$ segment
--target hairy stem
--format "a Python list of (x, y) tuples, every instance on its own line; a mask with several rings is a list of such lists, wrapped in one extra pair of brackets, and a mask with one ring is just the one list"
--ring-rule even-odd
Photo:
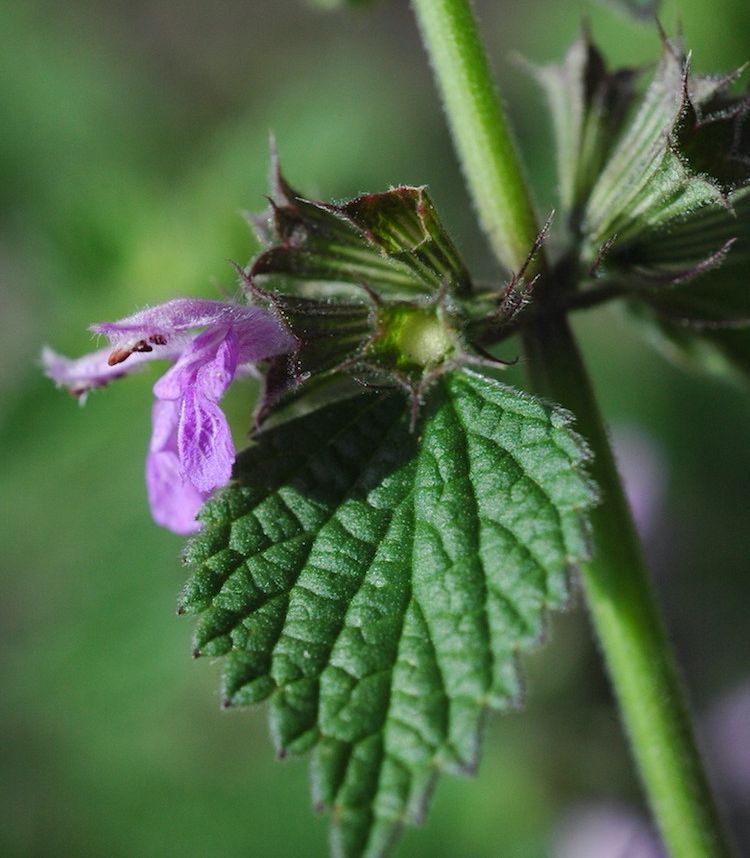
[[(593, 515), (593, 559), (580, 570), (587, 602), (633, 751), (656, 820), (673, 858), (726, 858), (731, 855), (697, 749), (684, 697), (603, 423), (584, 365), (565, 316), (556, 315), (531, 318), (523, 333), (533, 386), (539, 394), (561, 402), (576, 414), (579, 429), (589, 442), (596, 457), (592, 472), (602, 492), (603, 502)], [(512, 269), (519, 269), (537, 233), (531, 200), (503, 110), (496, 94), (469, 0), (412, 0), (425, 45), (432, 63), (463, 169), (486, 231), (500, 262)], [(549, 296), (554, 284), (547, 282), (545, 290)]]
[(510, 270), (519, 270), (527, 257), (537, 232), (530, 196), (508, 123), (494, 87), (486, 54), (483, 49), (470, 4), (453, 0), (413, 0), (413, 5), (439, 86), (460, 162), (484, 229), (498, 258)]
[(731, 855), (700, 759), (682, 689), (621, 484), (604, 425), (587, 374), (567, 320), (563, 316), (539, 318), (522, 333), (532, 382), (537, 393), (562, 403), (576, 415), (578, 427), (595, 452), (591, 472), (600, 489), (603, 503), (592, 512), (592, 560), (581, 568), (581, 578), (591, 618), (603, 652), (630, 742), (654, 813), (665, 842), (674, 858), (718, 858)]

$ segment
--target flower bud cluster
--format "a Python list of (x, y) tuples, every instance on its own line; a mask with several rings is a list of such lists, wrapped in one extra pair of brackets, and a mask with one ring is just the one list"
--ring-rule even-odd
[(370, 194), (336, 205), (307, 200), (291, 188), (276, 167), (271, 209), (253, 221), (266, 249), (241, 273), (247, 290), (258, 301), (265, 302), (295, 338), (296, 350), (275, 360), (265, 378), (265, 390), (258, 417), (261, 422), (288, 400), (326, 384), (338, 384), (344, 375), (368, 387), (404, 389), (411, 401), (413, 423), (429, 386), (444, 373), (468, 363), (502, 363), (483, 352), (482, 337), (488, 327), (500, 328), (524, 306), (526, 284), (522, 277), (511, 278), (510, 285), (477, 301), (473, 284), (425, 189), (402, 186), (380, 194)]
[(547, 95), (555, 134), (560, 192), (565, 229), (565, 288), (593, 294), (625, 294), (643, 317), (656, 321), (675, 343), (679, 328), (738, 328), (750, 325), (750, 293), (747, 288), (750, 250), (750, 95), (737, 91), (744, 68), (725, 75), (710, 76), (694, 74), (691, 55), (661, 33), (662, 55), (650, 82), (639, 92), (641, 73), (630, 69), (611, 72), (586, 32), (569, 51), (562, 64), (534, 70)]

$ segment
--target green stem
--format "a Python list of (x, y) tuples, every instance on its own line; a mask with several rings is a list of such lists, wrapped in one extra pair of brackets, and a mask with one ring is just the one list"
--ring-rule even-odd
[(561, 403), (576, 415), (577, 425), (595, 453), (590, 473), (600, 488), (603, 502), (592, 513), (592, 560), (581, 568), (581, 578), (589, 611), (604, 655), (619, 707), (654, 815), (673, 858), (719, 858), (731, 855), (695, 742), (687, 706), (623, 491), (604, 425), (587, 374), (567, 320), (561, 317), (539, 317), (523, 334), (531, 379), (536, 392)]
[[(730, 853), (696, 745), (684, 697), (603, 423), (585, 368), (565, 317), (553, 315), (533, 318), (523, 333), (533, 385), (539, 394), (560, 402), (576, 414), (579, 431), (588, 439), (594, 454), (592, 473), (602, 492), (602, 502), (593, 515), (593, 560), (582, 567), (581, 576), (589, 609), (651, 808), (673, 858), (727, 858)], [(495, 94), (489, 68), (469, 0), (411, 0), (434, 69), (463, 169), (486, 231), (501, 264), (518, 270), (538, 231), (530, 197), (503, 110)]]
[(460, 161), (483, 227), (498, 258), (510, 270), (519, 270), (527, 257), (537, 232), (532, 204), (509, 126), (494, 87), (488, 62), (469, 3), (452, 0), (413, 0), (413, 5), (439, 86)]

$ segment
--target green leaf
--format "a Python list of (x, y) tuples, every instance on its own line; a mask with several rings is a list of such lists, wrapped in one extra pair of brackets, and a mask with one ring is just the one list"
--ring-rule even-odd
[(279, 755), (311, 751), (314, 804), (332, 810), (332, 852), (346, 857), (387, 855), (403, 823), (421, 821), (438, 772), (472, 772), (478, 763), (480, 730), (486, 711), (519, 703), (522, 693), (516, 657), (542, 638), (546, 611), (566, 604), (569, 572), (587, 553), (586, 512), (596, 495), (584, 472), (587, 448), (569, 428), (569, 414), (490, 379), (466, 371), (444, 376), (434, 387), (414, 434), (403, 398), (395, 393), (367, 394), (338, 403), (261, 433), (238, 460), (235, 481), (203, 509), (204, 530), (190, 542), (186, 557), (195, 568), (183, 591), (179, 610), (201, 614), (194, 641), (196, 654), (226, 655), (222, 694), (227, 707), (269, 701), (271, 732)]

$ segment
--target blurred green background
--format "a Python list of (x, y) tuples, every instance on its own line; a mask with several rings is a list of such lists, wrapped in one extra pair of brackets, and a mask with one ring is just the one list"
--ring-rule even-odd
[[(305, 761), (275, 762), (262, 711), (220, 712), (217, 665), (190, 659), (191, 620), (175, 617), (175, 600), (185, 574), (178, 561), (181, 540), (150, 522), (142, 477), (153, 372), (94, 396), (83, 410), (40, 375), (37, 357), (43, 342), (74, 355), (91, 348), (87, 324), (128, 314), (138, 306), (185, 294), (213, 296), (236, 287), (227, 259), (246, 261), (255, 249), (240, 212), (264, 206), (269, 128), (277, 135), (287, 174), (305, 192), (333, 199), (398, 183), (427, 183), (474, 272), (497, 276), (463, 190), (421, 49), (404, 0), (334, 15), (291, 0), (221, 0), (210, 5), (171, 0), (1, 0), (0, 10), (0, 227), (2, 503), (2, 558), (0, 720), (2, 730), (0, 854), (11, 856), (325, 856), (327, 823), (310, 811)], [(721, 718), (736, 711), (749, 682), (750, 529), (748, 525), (750, 398), (747, 390), (676, 371), (647, 347), (621, 312), (614, 308), (583, 315), (576, 321), (604, 407), (623, 443), (623, 463), (646, 504), (648, 552), (711, 762), (738, 835), (750, 853), (749, 771), (730, 770), (750, 743), (750, 726), (736, 740)], [(643, 814), (641, 799), (581, 604), (552, 622), (547, 646), (527, 659), (528, 699), (525, 711), (492, 719), (478, 778), (441, 781), (426, 828), (407, 832), (400, 855), (524, 858), (564, 855), (560, 835), (579, 808), (621, 808)], [(560, 0), (486, 1), (477, 4), (543, 211), (554, 205), (551, 134), (539, 95), (509, 59), (514, 50), (535, 61), (556, 59), (574, 37), (585, 13), (614, 63), (641, 64), (657, 56), (656, 32), (600, 7)], [(698, 70), (727, 70), (750, 57), (750, 5), (733, 0), (686, 0), (666, 5), (662, 18), (669, 27), (680, 15)], [(238, 386), (228, 399), (239, 442), (249, 422), (252, 388)]]

